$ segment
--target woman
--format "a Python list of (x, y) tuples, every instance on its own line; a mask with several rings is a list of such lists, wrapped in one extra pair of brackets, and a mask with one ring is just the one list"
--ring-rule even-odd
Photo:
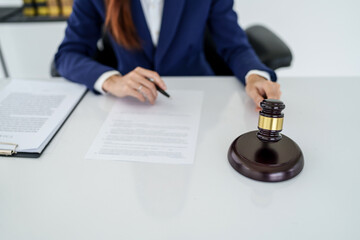
[[(160, 76), (180, 76), (213, 75), (213, 71), (207, 62), (203, 50), (203, 38), (205, 27), (208, 26), (219, 52), (237, 77), (246, 85), (246, 91), (258, 107), (264, 96), (278, 99), (281, 93), (279, 85), (271, 81), (276, 81), (276, 74), (260, 62), (254, 51), (249, 44), (244, 31), (238, 26), (236, 13), (232, 10), (233, 0), (104, 0), (75, 0), (72, 14), (69, 19), (64, 39), (60, 46), (55, 58), (56, 67), (60, 74), (71, 81), (83, 83), (91, 90), (101, 93), (109, 93), (118, 97), (131, 96), (136, 98), (143, 102), (147, 100), (153, 104), (158, 96), (154, 83), (165, 90), (166, 86)], [(96, 51), (96, 44), (102, 33), (103, 25), (110, 36), (110, 40), (118, 62), (117, 70), (96, 62), (92, 57)], [(153, 83), (147, 79), (154, 79)]]

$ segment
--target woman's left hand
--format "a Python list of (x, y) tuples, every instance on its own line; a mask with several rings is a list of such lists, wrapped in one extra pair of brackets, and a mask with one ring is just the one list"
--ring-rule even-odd
[(260, 103), (265, 99), (263, 98), (274, 99), (280, 99), (281, 93), (280, 89), (280, 85), (278, 83), (270, 81), (260, 76), (255, 74), (251, 74), (247, 79), (246, 84), (246, 89), (245, 87), (246, 92), (252, 99), (255, 102), (256, 106), (256, 110), (259, 111), (261, 110)]

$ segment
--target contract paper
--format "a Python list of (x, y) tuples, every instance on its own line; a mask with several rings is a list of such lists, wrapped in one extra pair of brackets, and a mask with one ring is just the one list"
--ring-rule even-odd
[(58, 130), (86, 91), (86, 87), (63, 80), (43, 81), (21, 80), (12, 80), (0, 93), (0, 143), (12, 143), (18, 145), (17, 152), (40, 153)]
[(192, 164), (194, 160), (198, 132), (203, 98), (203, 92), (198, 91), (175, 90), (170, 92), (171, 98), (167, 98), (159, 94), (157, 101), (154, 105), (146, 104), (142, 103), (135, 99), (118, 99), (114, 105), (88, 152), (86, 158), (91, 159), (133, 161), (156, 163), (185, 164)]

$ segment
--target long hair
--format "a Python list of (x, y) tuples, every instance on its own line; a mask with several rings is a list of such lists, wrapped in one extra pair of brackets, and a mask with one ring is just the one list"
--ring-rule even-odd
[(128, 49), (140, 49), (141, 47), (140, 40), (138, 35), (132, 18), (131, 9), (131, 0), (105, 0), (106, 11), (106, 15), (105, 24), (106, 29), (110, 31), (117, 43)]

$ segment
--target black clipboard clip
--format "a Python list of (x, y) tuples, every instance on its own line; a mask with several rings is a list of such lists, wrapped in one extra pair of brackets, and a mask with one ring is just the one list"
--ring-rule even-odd
[[(0, 156), (11, 156), (17, 153), (16, 149), (18, 146), (18, 144), (10, 143), (0, 142)], [(9, 147), (6, 147), (7, 146)]]

